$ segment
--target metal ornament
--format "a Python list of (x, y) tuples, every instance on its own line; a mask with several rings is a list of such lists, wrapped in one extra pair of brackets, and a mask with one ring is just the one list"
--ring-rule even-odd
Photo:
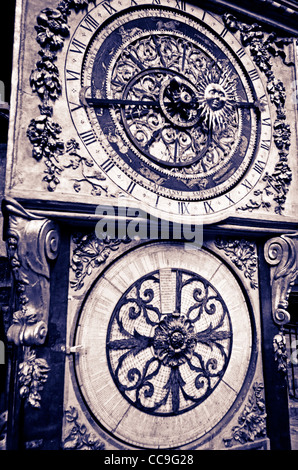
[[(147, 413), (168, 416), (185, 412), (200, 404), (212, 393), (224, 374), (229, 360), (232, 337), (232, 331), (227, 307), (216, 289), (207, 281), (195, 273), (181, 270), (171, 273), (172, 283), (176, 283), (175, 310), (166, 313), (159, 308), (159, 300), (162, 295), (162, 277), (168, 274), (163, 271), (151, 273), (137, 281), (120, 299), (112, 316), (107, 335), (107, 352), (110, 370), (117, 387), (125, 398), (139, 409)], [(188, 306), (184, 305), (185, 299), (192, 299)]]

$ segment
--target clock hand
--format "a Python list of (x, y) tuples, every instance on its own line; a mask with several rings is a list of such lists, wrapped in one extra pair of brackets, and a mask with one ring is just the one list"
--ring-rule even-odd
[(118, 99), (109, 99), (86, 98), (87, 106), (91, 105), (94, 107), (100, 107), (116, 105), (121, 106), (125, 106), (132, 105), (141, 106), (143, 105), (148, 106), (159, 107), (160, 105), (159, 101), (138, 100)]
[(105, 98), (87, 98), (85, 95), (86, 89), (87, 88), (83, 87), (80, 92), (79, 98), (82, 105), (87, 107), (91, 106), (94, 107), (119, 106), (126, 106), (131, 105), (140, 106), (144, 105), (147, 106), (160, 107), (159, 101), (141, 100), (124, 99), (120, 99), (114, 98), (115, 99)]
[(237, 102), (235, 101), (231, 103), (234, 106), (242, 108), (255, 108), (259, 109), (260, 112), (264, 111), (265, 106), (266, 105), (258, 100), (253, 101), (255, 102), (241, 102), (243, 101)]

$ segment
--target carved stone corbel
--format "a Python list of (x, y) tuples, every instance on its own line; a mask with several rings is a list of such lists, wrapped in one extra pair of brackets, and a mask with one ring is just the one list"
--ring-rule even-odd
[(271, 266), (270, 274), (271, 282), (272, 308), (273, 321), (280, 327), (280, 331), (273, 339), (273, 343), (275, 358), (278, 364), (278, 370), (283, 371), (285, 374), (287, 370), (287, 354), (285, 337), (283, 331), (283, 326), (290, 321), (290, 315), (287, 310), (288, 304), (288, 298), (292, 287), (298, 274), (298, 233), (290, 235), (283, 235), (279, 237), (273, 238), (267, 241), (264, 247), (264, 254), (266, 262)]
[(58, 256), (59, 238), (58, 228), (53, 221), (35, 215), (27, 211), (15, 200), (8, 198), (3, 200), (2, 207), (4, 218), (4, 237), (7, 247), (7, 252), (13, 274), (18, 301), (18, 309), (13, 315), (12, 323), (9, 327), (7, 333), (8, 341), (13, 342), (17, 345), (31, 346), (43, 344), (47, 334), (50, 297), (50, 262)]
[(298, 273), (297, 253), (298, 233), (291, 235), (284, 235), (268, 240), (265, 245), (264, 250), (265, 260), (271, 267), (272, 307), (273, 321), (280, 326), (289, 322), (290, 316), (287, 311), (289, 294)]

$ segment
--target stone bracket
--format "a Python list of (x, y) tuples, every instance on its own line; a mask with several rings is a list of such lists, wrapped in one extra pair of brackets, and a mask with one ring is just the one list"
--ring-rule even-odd
[(283, 330), (283, 326), (290, 321), (290, 315), (287, 310), (288, 304), (288, 298), (298, 273), (298, 232), (293, 234), (283, 235), (271, 239), (267, 241), (264, 247), (264, 254), (266, 262), (271, 266), (270, 273), (271, 282), (272, 310), (273, 320), (279, 327), (279, 333), (274, 336), (273, 341), (274, 358), (277, 363), (278, 370), (286, 374), (287, 372), (287, 352), (285, 336)]
[(290, 321), (290, 316), (287, 310), (288, 304), (288, 299), (290, 292), (298, 273), (298, 233), (283, 235), (271, 239), (267, 241), (264, 247), (264, 254), (266, 262), (271, 266), (270, 270), (272, 299), (272, 313), (274, 322), (278, 325), (282, 326)]
[(50, 298), (50, 263), (58, 256), (59, 242), (59, 234), (57, 225), (51, 220), (37, 216), (27, 211), (16, 201), (10, 198), (5, 198), (2, 203), (2, 210), (4, 217), (4, 238), (7, 248), (7, 253), (13, 275), (18, 305), (18, 310), (14, 312), (12, 322), (7, 331), (7, 340), (18, 345), (32, 346), (43, 344), (47, 335)]

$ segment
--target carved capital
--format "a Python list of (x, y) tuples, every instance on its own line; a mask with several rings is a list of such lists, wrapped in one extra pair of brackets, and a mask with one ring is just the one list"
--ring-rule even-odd
[(7, 247), (7, 252), (13, 274), (18, 301), (18, 309), (13, 315), (12, 323), (7, 332), (8, 341), (28, 346), (32, 345), (43, 344), (47, 335), (50, 295), (50, 263), (58, 256), (59, 240), (58, 226), (52, 221), (35, 215), (27, 211), (13, 199), (7, 198), (2, 202), (2, 209), (5, 223), (4, 228), (4, 237)]
[(272, 310), (273, 319), (276, 324), (281, 326), (289, 322), (290, 316), (287, 310), (289, 294), (296, 278), (298, 273), (297, 249), (298, 243), (298, 233), (291, 235), (283, 235), (279, 237), (273, 238), (267, 241), (264, 248), (264, 253), (266, 261), (271, 267)]

